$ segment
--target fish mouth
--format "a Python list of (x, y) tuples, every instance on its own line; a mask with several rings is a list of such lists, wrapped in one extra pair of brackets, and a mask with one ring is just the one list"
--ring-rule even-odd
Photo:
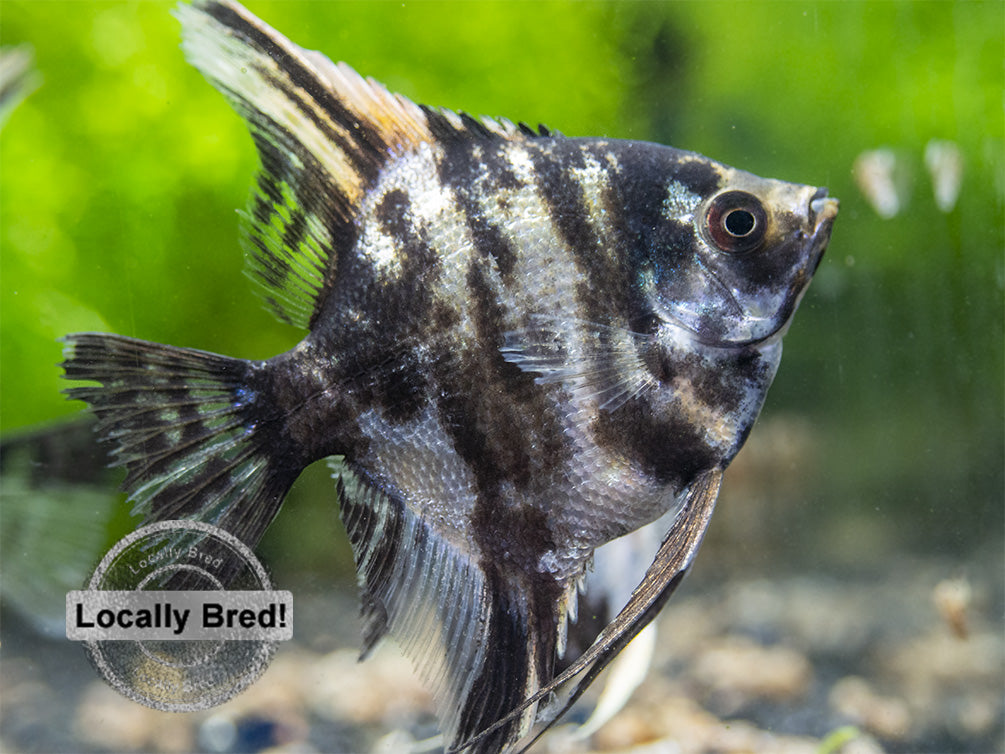
[(810, 241), (810, 249), (809, 254), (812, 261), (807, 274), (812, 277), (820, 263), (831, 234), (832, 227), (839, 210), (839, 200), (828, 196), (827, 188), (819, 188), (811, 199), (809, 205), (810, 219), (813, 224), (813, 231)]
[(825, 223), (832, 223), (837, 215), (839, 208), (839, 200), (833, 197), (828, 196), (828, 190), (824, 187), (818, 189), (811, 199), (809, 203), (811, 218), (814, 225), (814, 236)]
[(814, 228), (812, 238), (815, 247), (822, 240), (825, 244), (829, 237), (831, 228), (839, 210), (839, 199), (827, 196), (827, 188), (819, 188), (809, 202), (810, 218)]
[(765, 335), (748, 341), (742, 345), (746, 347), (756, 347), (765, 345), (778, 339), (784, 335), (795, 311), (807, 290), (810, 282), (820, 264), (830, 239), (832, 227), (839, 210), (839, 200), (828, 196), (828, 190), (824, 187), (818, 189), (811, 198), (809, 204), (809, 219), (813, 227), (813, 231), (807, 242), (807, 263), (796, 275), (784, 305), (773, 318), (777, 324)]

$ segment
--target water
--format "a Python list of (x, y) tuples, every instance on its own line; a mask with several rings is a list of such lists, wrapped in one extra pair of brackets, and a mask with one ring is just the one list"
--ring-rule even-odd
[[(252, 9), (293, 38), (348, 62), (419, 101), (547, 124), (567, 134), (649, 139), (692, 149), (754, 173), (826, 186), (843, 202), (829, 250), (786, 340), (786, 353), (761, 420), (730, 473), (693, 581), (664, 618), (672, 626), (676, 609), (707, 622), (706, 644), (677, 644), (667, 629), (668, 653), (682, 646), (735, 649), (738, 635), (760, 647), (788, 646), (810, 662), (813, 681), (788, 701), (712, 693), (677, 654), (667, 659), (667, 681), (723, 718), (748, 719), (778, 734), (819, 737), (851, 720), (889, 751), (993, 751), (1003, 746), (1001, 705), (987, 707), (978, 693), (944, 705), (936, 724), (923, 726), (922, 686), (932, 707), (962, 687), (1002, 689), (1002, 588), (1003, 517), (1005, 397), (1003, 391), (1005, 136), (1002, 107), (1003, 5), (992, 3), (364, 4), (260, 3)], [(56, 336), (96, 328), (253, 358), (284, 351), (300, 337), (262, 312), (241, 270), (234, 208), (244, 205), (255, 167), (253, 148), (238, 118), (182, 59), (169, 3), (4, 2), (0, 43), (32, 43), (43, 84), (12, 114), (0, 137), (0, 383), (0, 427), (7, 439), (80, 410), (61, 399)], [(46, 550), (3, 543), (1, 584), (6, 607), (34, 615), (27, 623), (5, 618), (2, 642), (16, 672), (5, 672), (4, 710), (34, 687), (41, 709), (60, 709), (67, 721), (93, 700), (83, 690), (95, 677), (74, 646), (36, 633), (62, 611), (58, 590), (28, 601), (19, 575), (33, 570), (71, 581), (132, 525), (110, 478), (87, 478), (85, 518), (106, 536), (86, 536), (94, 558), (68, 558), (60, 507), (32, 500), (74, 500), (50, 454), (13, 469), (4, 460), (3, 530), (59, 531)], [(303, 479), (259, 550), (279, 581), (304, 594), (352, 594), (350, 562), (326, 471), (318, 467)], [(777, 616), (780, 607), (767, 598), (745, 602), (761, 623), (730, 619), (734, 596), (752, 585), (777, 599), (792, 597), (795, 582), (820, 599), (793, 599), (802, 613), (860, 617), (872, 637), (835, 631), (835, 646), (823, 649)], [(3, 712), (0, 741), (9, 750), (106, 750), (68, 722), (55, 739)], [(870, 692), (908, 708), (908, 734), (838, 713), (854, 708), (854, 676), (865, 676)], [(855, 178), (856, 159), (883, 148), (899, 211), (881, 217)], [(951, 208), (937, 201), (925, 155), (933, 140), (954, 144), (963, 162), (958, 196)], [(940, 581), (969, 579), (969, 638), (958, 638), (931, 598)], [(323, 730), (347, 746), (370, 746), (323, 716), (290, 712), (291, 730)], [(322, 654), (356, 644), (355, 627), (298, 636), (302, 648)], [(948, 666), (913, 675), (902, 668), (914, 646), (927, 647)], [(893, 610), (884, 583), (897, 585), (911, 604)], [(139, 733), (134, 750), (171, 746)], [(56, 650), (79, 659), (56, 665), (43, 659)], [(202, 747), (192, 722), (178, 740)], [(867, 650), (876, 662), (857, 665), (851, 657)], [(20, 494), (30, 478), (38, 497)], [(167, 724), (147, 717), (140, 727)]]

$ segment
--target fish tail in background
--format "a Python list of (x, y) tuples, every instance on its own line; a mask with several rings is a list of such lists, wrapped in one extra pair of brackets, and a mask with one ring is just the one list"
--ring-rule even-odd
[(20, 45), (16, 46), (0, 48), (0, 129), (4, 126), (11, 114), (41, 83), (41, 77), (34, 68), (34, 54), (30, 45)]
[(0, 535), (0, 602), (17, 610), (35, 629), (52, 638), (65, 638), (65, 594), (85, 583), (107, 546), (107, 531), (120, 501), (110, 481), (119, 475), (107, 468), (108, 459), (94, 438), (92, 417), (86, 417), (0, 434), (0, 508), (2, 515)]
[(123, 488), (135, 504), (134, 513), (143, 513), (147, 523), (172, 519), (193, 519), (217, 525), (254, 547), (280, 508), (281, 502), (302, 466), (284, 453), (268, 408), (268, 372), (257, 363), (186, 348), (173, 347), (110, 334), (81, 333), (65, 336), (63, 368), (67, 379), (101, 383), (67, 389), (68, 398), (87, 401), (98, 419), (96, 431), (102, 440), (113, 445), (111, 464), (126, 467)]

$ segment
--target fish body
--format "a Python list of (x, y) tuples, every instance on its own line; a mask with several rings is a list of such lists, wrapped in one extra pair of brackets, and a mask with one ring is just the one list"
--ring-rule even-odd
[(686, 151), (649, 143), (581, 138), (416, 105), (317, 53), (302, 50), (234, 3), (209, 1), (179, 8), (187, 56), (248, 121), (263, 167), (243, 225), (250, 272), (263, 286), (267, 307), (309, 333), (293, 350), (265, 361), (249, 361), (103, 334), (68, 335), (64, 365), (68, 378), (101, 383), (68, 391), (90, 403), (127, 474), (125, 486), (147, 519), (196, 518), (224, 527), (250, 544), (258, 542), (300, 470), (319, 458), (334, 457), (342, 519), (353, 547), (362, 594), (365, 652), (390, 632), (435, 687), (442, 725), (451, 745), (484, 752), (508, 750), (531, 728), (538, 701), (553, 689), (581, 584), (594, 549), (678, 509), (679, 516), (647, 578), (597, 656), (572, 668), (590, 679), (656, 612), (694, 556), (724, 469), (746, 439), (779, 364), (782, 336), (826, 246), (837, 205), (823, 189), (762, 179)]

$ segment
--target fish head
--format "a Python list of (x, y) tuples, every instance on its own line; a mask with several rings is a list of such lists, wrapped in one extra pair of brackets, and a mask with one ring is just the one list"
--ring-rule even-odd
[(661, 220), (671, 229), (676, 248), (650, 248), (649, 291), (654, 312), (666, 325), (709, 347), (738, 348), (767, 344), (782, 336), (824, 253), (838, 209), (838, 200), (827, 196), (826, 189), (767, 179), (717, 164), (718, 184), (702, 198), (671, 181)]

